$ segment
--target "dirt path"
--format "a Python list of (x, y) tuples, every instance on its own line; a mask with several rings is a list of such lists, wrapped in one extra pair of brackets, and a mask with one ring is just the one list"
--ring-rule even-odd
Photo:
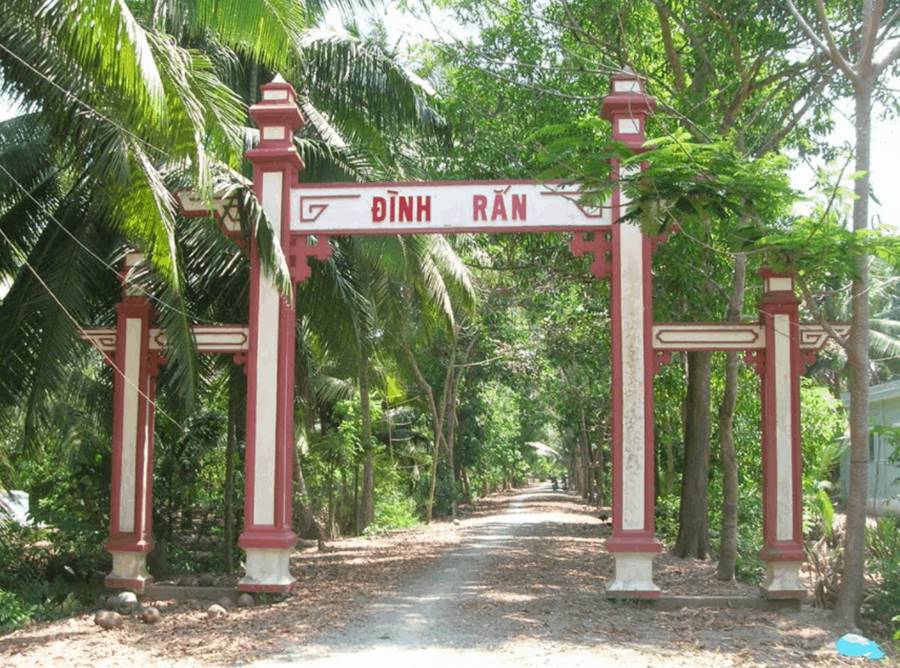
[[(542, 487), (481, 500), (478, 512), (457, 524), (442, 522), (373, 539), (338, 540), (322, 553), (311, 547), (298, 551), (292, 567), (299, 581), (295, 594), (279, 604), (232, 610), (225, 619), (208, 621), (203, 604), (159, 602), (164, 620), (151, 628), (129, 618), (123, 627), (106, 633), (93, 625), (91, 614), (34, 626), (0, 637), (0, 666), (111, 666), (284, 665), (436, 668), (440, 666), (606, 666), (853, 665), (831, 650), (838, 633), (824, 612), (810, 609), (788, 614), (746, 610), (682, 610), (670, 613), (607, 601), (604, 588), (612, 574), (613, 560), (604, 547), (611, 529), (578, 498)], [(656, 580), (668, 593), (756, 594), (746, 585), (724, 585), (714, 579), (714, 562), (685, 561), (663, 556), (657, 559)]]
[[(828, 650), (817, 651), (834, 637), (823, 625), (822, 615), (812, 611), (776, 615), (755, 611), (685, 611), (665, 613), (608, 602), (603, 595), (604, 568), (593, 569), (597, 556), (608, 558), (595, 544), (608, 529), (573, 498), (539, 486), (514, 497), (503, 512), (467, 521), (460, 542), (399, 590), (374, 598), (341, 628), (306, 642), (288, 643), (284, 651), (254, 665), (263, 666), (294, 664), (313, 666), (517, 666), (698, 666), (810, 663), (843, 663)], [(664, 567), (663, 579), (674, 574)]]

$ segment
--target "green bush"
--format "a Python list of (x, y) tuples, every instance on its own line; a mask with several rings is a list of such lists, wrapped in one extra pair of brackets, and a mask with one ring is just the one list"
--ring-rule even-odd
[(887, 516), (879, 519), (875, 527), (867, 529), (867, 572), (876, 580), (876, 585), (868, 589), (863, 608), (863, 615), (885, 632), (893, 626), (894, 634), (900, 633), (900, 627), (897, 623), (900, 611), (900, 517)]
[(7, 630), (17, 628), (23, 625), (30, 620), (34, 611), (34, 606), (28, 605), (15, 594), (11, 592), (0, 589), (0, 630)]
[(399, 488), (390, 488), (377, 494), (375, 504), (374, 522), (365, 530), (365, 535), (373, 535), (394, 529), (413, 527), (420, 522), (417, 514), (415, 500), (405, 495)]

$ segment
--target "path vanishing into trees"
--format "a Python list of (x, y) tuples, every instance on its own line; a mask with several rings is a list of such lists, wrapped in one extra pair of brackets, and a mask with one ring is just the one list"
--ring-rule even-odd
[[(604, 548), (611, 528), (573, 493), (553, 493), (547, 484), (479, 500), (476, 510), (456, 524), (444, 521), (376, 537), (339, 539), (320, 552), (313, 543), (299, 549), (291, 565), (298, 582), (294, 594), (279, 603), (230, 610), (226, 618), (207, 620), (205, 602), (155, 602), (163, 614), (160, 624), (149, 627), (130, 617), (118, 630), (102, 631), (92, 623), (93, 612), (32, 626), (0, 637), (0, 666), (207, 666), (211, 665), (400, 667), (561, 666), (716, 666), (851, 665), (832, 651), (839, 630), (824, 611), (805, 608), (800, 612), (688, 609), (667, 612), (607, 601), (604, 588), (612, 576), (613, 558)], [(756, 595), (755, 587), (717, 582), (714, 561), (681, 560), (665, 554), (657, 558), (656, 581), (667, 593)]]
[[(839, 661), (830, 650), (833, 639), (820, 613), (810, 610), (791, 614), (746, 610), (730, 611), (684, 610), (673, 613), (645, 609), (631, 604), (613, 604), (605, 599), (603, 582), (609, 578), (612, 561), (601, 545), (610, 530), (599, 514), (585, 507), (571, 495), (553, 492), (543, 484), (511, 497), (497, 512), (465, 521), (461, 540), (398, 590), (373, 597), (341, 628), (304, 643), (303, 638), (255, 665), (364, 666), (498, 666), (699, 665), (783, 664), (796, 662), (824, 664)], [(717, 587), (713, 582), (674, 582), (685, 570), (664, 562), (661, 579), (676, 588), (697, 587), (704, 594)], [(699, 567), (693, 575), (710, 580), (712, 569)]]

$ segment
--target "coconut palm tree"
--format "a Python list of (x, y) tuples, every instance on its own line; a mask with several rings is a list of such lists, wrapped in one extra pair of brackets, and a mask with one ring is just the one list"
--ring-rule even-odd
[[(363, 178), (389, 170), (390, 154), (379, 134), (407, 125), (413, 135), (437, 134), (441, 120), (429, 107), (421, 85), (387, 57), (348, 33), (328, 33), (312, 27), (322, 5), (287, 1), (107, 3), (85, 0), (72, 4), (12, 0), (0, 6), (0, 90), (33, 112), (2, 125), (0, 227), (8, 236), (1, 241), (0, 278), (11, 287), (1, 306), (3, 377), (17, 380), (0, 389), (0, 405), (28, 404), (31, 425), (62, 376), (62, 369), (78, 352), (76, 323), (101, 323), (110, 318), (118, 260), (126, 246), (139, 248), (148, 256), (150, 269), (142, 287), (154, 298), (158, 318), (170, 343), (168, 383), (187, 407), (199, 389), (200, 373), (188, 327), (199, 316), (189, 298), (186, 278), (173, 190), (188, 186), (206, 196), (224, 189), (239, 195), (249, 233), (257, 235), (263, 259), (287, 290), (287, 273), (266, 221), (241, 173), (243, 151), (255, 133), (245, 126), (249, 82), (276, 69), (286, 72), (304, 94), (301, 102), (311, 123), (297, 139), (313, 178)], [(227, 252), (213, 262), (241, 264), (238, 255)], [(210, 264), (207, 280), (222, 280), (223, 274)], [(209, 247), (225, 251), (221, 239)]]

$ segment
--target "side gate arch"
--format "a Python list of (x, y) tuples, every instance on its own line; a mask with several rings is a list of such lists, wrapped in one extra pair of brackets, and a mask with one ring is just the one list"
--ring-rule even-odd
[[(654, 533), (653, 377), (675, 350), (742, 350), (761, 377), (764, 547), (761, 555), (768, 565), (763, 594), (779, 599), (805, 595), (798, 575), (803, 558), (801, 525), (799, 379), (804, 368), (829, 337), (821, 325), (800, 323), (792, 276), (764, 272), (765, 293), (759, 323), (653, 323), (651, 269), (654, 250), (661, 239), (646, 236), (636, 226), (617, 224), (627, 203), (618, 187), (604, 206), (589, 208), (579, 203), (577, 186), (519, 181), (475, 181), (303, 184), (297, 179), (304, 165), (293, 143), (293, 133), (304, 124), (292, 86), (279, 78), (261, 87), (261, 98), (249, 111), (259, 130), (259, 144), (245, 154), (254, 166), (254, 190), (275, 230), (296, 285), (310, 276), (310, 259), (324, 260), (331, 254), (330, 235), (572, 231), (570, 250), (576, 256), (591, 255), (591, 275), (611, 282), (613, 530), (606, 546), (615, 558), (615, 577), (606, 590), (610, 597), (659, 597), (660, 591), (653, 581), (653, 558), (662, 548)], [(284, 592), (295, 584), (288, 565), (297, 538), (292, 529), (292, 496), (295, 309), (261, 271), (254, 239), (250, 244), (251, 277), (248, 325), (196, 326), (193, 331), (200, 353), (232, 354), (246, 369), (248, 387), (244, 527), (238, 543), (246, 554), (246, 568), (238, 589), (256, 592)], [(139, 258), (129, 255), (123, 275), (123, 295), (115, 329), (89, 329), (83, 334), (115, 368), (111, 524), (107, 548), (114, 560), (107, 586), (142, 591), (150, 581), (145, 560), (153, 545), (151, 520), (155, 375), (166, 354), (164, 335), (152, 326), (153, 310), (147, 298), (128, 290), (127, 271)], [(642, 152), (646, 121), (656, 104), (636, 75), (624, 72), (614, 76), (600, 114), (611, 122), (613, 139)], [(179, 199), (185, 215), (215, 216), (229, 236), (239, 235), (239, 223), (229, 201), (217, 202), (215, 212), (183, 193)], [(613, 176), (619, 175), (618, 161), (612, 161)]]

